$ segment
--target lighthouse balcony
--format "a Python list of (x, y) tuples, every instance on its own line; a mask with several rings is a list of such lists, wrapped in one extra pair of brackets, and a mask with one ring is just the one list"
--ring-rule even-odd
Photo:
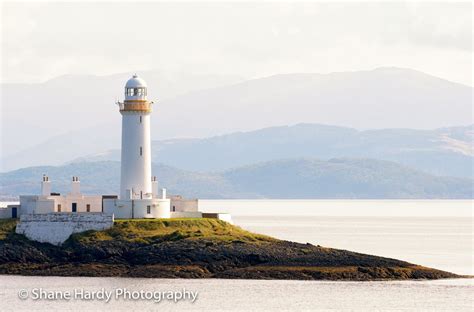
[(120, 111), (121, 112), (151, 112), (152, 110), (152, 102), (145, 100), (126, 100), (126, 101), (122, 103), (123, 102), (116, 103), (119, 105)]

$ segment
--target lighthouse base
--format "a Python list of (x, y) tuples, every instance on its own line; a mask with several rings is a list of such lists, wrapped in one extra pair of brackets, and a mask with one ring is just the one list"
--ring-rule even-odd
[(116, 219), (131, 219), (154, 218), (170, 218), (170, 199), (158, 199), (155, 198), (151, 199), (137, 199), (131, 200), (109, 199), (103, 199), (103, 211), (107, 214), (113, 214)]

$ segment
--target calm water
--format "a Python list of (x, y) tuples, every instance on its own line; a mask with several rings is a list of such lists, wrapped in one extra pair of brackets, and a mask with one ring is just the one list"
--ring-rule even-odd
[[(472, 295), (474, 290), (474, 279), (432, 281), (372, 282), (259, 281), (239, 280), (177, 280), (155, 279), (79, 278), (0, 276), (0, 311), (60, 310), (65, 311), (79, 310), (88, 311), (108, 310), (123, 311), (139, 310), (150, 311), (154, 310), (217, 311), (223, 310), (242, 311), (280, 310), (287, 311), (315, 310), (328, 311), (474, 311)], [(232, 213), (235, 223), (247, 229), (285, 239), (322, 245), (396, 258), (461, 274), (473, 274), (473, 223), (472, 201), (266, 201), (202, 201), (201, 205), (208, 211), (228, 211)], [(184, 288), (199, 293), (196, 302), (180, 301), (176, 303), (163, 300), (158, 304), (148, 300), (135, 300), (111, 299), (109, 303), (99, 300), (47, 300), (35, 301), (30, 298), (25, 300), (18, 299), (18, 290), (40, 288), (51, 291), (73, 291), (77, 289), (96, 291), (102, 288), (109, 291), (125, 288), (131, 291), (179, 291)]]
[(401, 259), (414, 263), (449, 271), (456, 273), (473, 275), (473, 219), (460, 217), (433, 217), (429, 218), (415, 217), (322, 217), (308, 216), (304, 217), (286, 216), (265, 216), (234, 216), (234, 222), (248, 230), (288, 240), (343, 249)]
[[(472, 280), (448, 280), (423, 282), (324, 282), (302, 281), (263, 281), (241, 280), (181, 280), (147, 279), (89, 278), (31, 277), (17, 277), (1, 276), (2, 289), (0, 293), (1, 311), (30, 311), (34, 310), (49, 311), (59, 310), (64, 311), (101, 311), (105, 310), (122, 311), (224, 311), (339, 311), (343, 310), (359, 311), (472, 311), (472, 292), (474, 285)], [(30, 289), (34, 287), (42, 287), (49, 290), (71, 290), (76, 288), (92, 290), (111, 289), (118, 287), (125, 287), (130, 290), (171, 290), (180, 291), (183, 287), (198, 292), (198, 299), (193, 303), (188, 301), (175, 303), (166, 301), (156, 303), (146, 300), (137, 301), (118, 299), (107, 303), (99, 300), (93, 301), (74, 300), (70, 301), (35, 301), (28, 299), (22, 301), (17, 298), (17, 291), (22, 288)]]

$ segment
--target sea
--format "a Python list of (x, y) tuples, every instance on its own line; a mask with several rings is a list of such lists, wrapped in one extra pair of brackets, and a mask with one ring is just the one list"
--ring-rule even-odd
[[(0, 275), (0, 311), (133, 311), (137, 310), (144, 311), (474, 311), (474, 278), (428, 281), (396, 281), (352, 282), (267, 280), (169, 279), (9, 276)], [(209, 212), (230, 212), (235, 224), (245, 229), (287, 240), (348, 250), (394, 258), (463, 275), (474, 275), (473, 214), (473, 201), (469, 200), (200, 200), (200, 209)]]

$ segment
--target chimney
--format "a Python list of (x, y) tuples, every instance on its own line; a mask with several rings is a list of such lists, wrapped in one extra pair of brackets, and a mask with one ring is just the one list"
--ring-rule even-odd
[(159, 198), (159, 193), (158, 182), (156, 176), (153, 176), (152, 179), (152, 198)]
[(162, 191), (162, 199), (166, 199), (166, 188), (163, 188)]
[(43, 175), (41, 185), (41, 195), (44, 196), (50, 196), (51, 194), (51, 182), (49, 181), (49, 177), (44, 174)]
[(71, 195), (80, 195), (80, 182), (78, 177), (73, 176), (72, 178), (71, 191)]

